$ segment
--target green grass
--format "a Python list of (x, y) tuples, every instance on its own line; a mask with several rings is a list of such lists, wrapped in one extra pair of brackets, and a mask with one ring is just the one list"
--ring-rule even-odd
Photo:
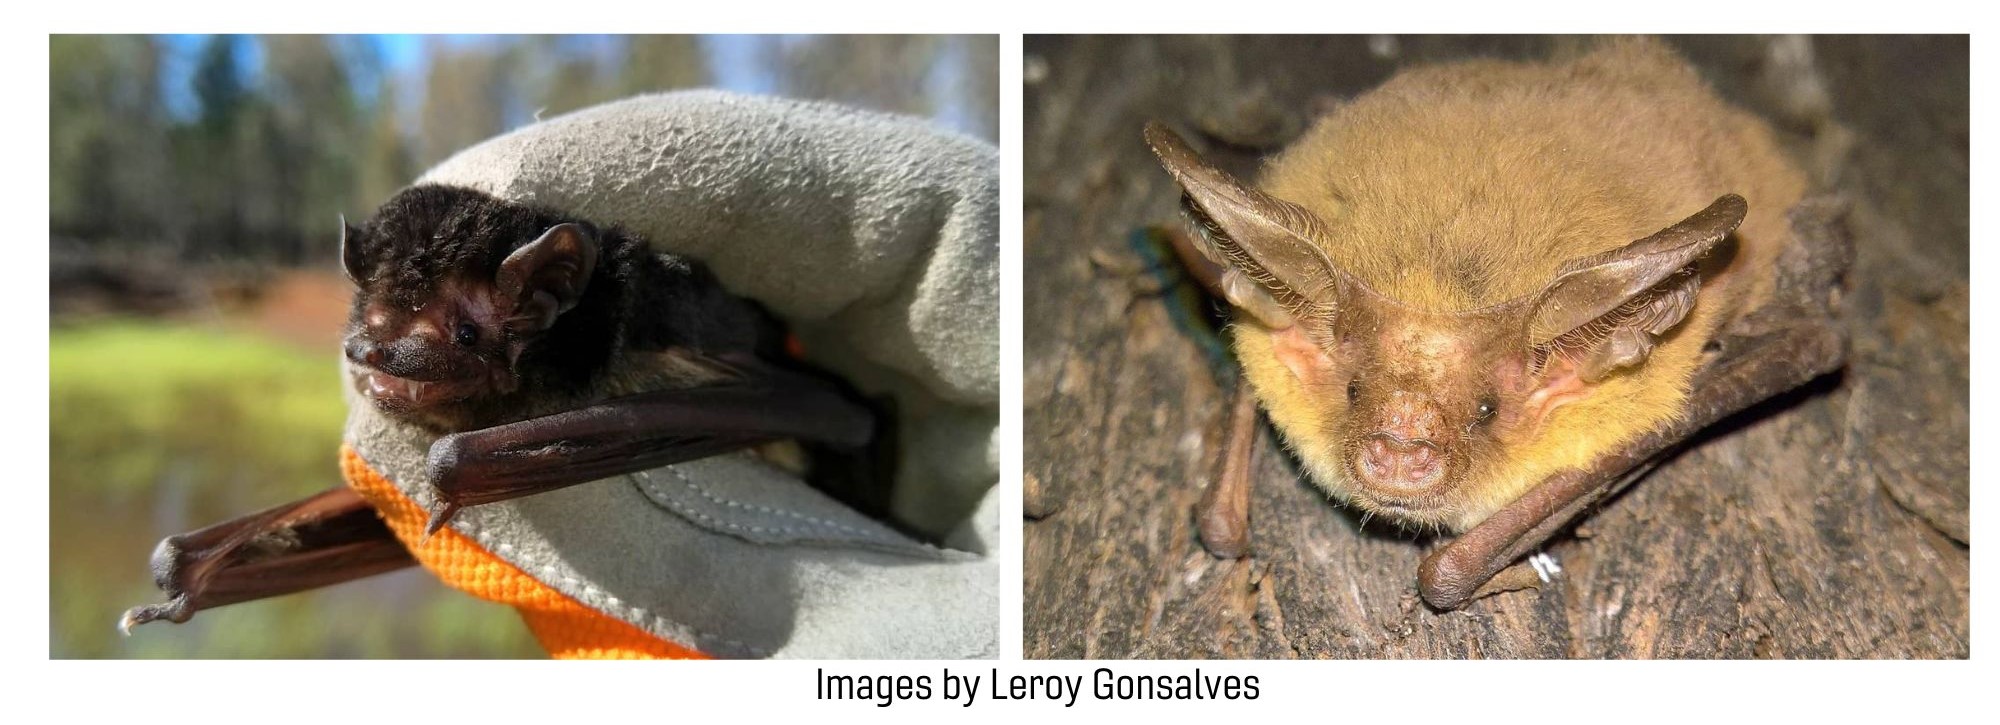
[(540, 656), (514, 612), (444, 588), (422, 572), (411, 571), (303, 594), (205, 611), (187, 625), (151, 624), (122, 639), (111, 625), (124, 608), (158, 598), (145, 566), (157, 539), (294, 499), (340, 484), (336, 456), (345, 415), (335, 352), (314, 353), (247, 335), (189, 325), (118, 321), (51, 329), (51, 655), (57, 657), (331, 657)]

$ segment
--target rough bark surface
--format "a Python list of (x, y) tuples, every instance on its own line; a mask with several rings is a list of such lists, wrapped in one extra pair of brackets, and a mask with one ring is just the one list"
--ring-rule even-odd
[(1148, 225), (1174, 222), (1177, 191), (1139, 141), (1142, 122), (1158, 118), (1203, 131), (1213, 158), (1241, 174), (1298, 132), (1318, 108), (1376, 85), (1403, 65), (1475, 56), (1538, 58), (1578, 40), (1534, 38), (1028, 38), (1026, 50), (1026, 426), (1024, 652), (1030, 658), (1239, 657), (1964, 657), (1969, 654), (1968, 295), (1968, 40), (1955, 38), (1673, 38), (1730, 100), (1763, 114), (1792, 134), (1805, 165), (1855, 203), (1849, 224), (1858, 249), (1847, 300), (1854, 343), (1848, 370), (1731, 419), (1549, 546), (1565, 572), (1554, 586), (1489, 596), (1455, 612), (1433, 612), (1416, 597), (1415, 569), (1430, 543), (1357, 518), (1307, 485), (1267, 431), (1261, 436), (1251, 506), (1252, 556), (1220, 561), (1200, 548), (1191, 512), (1217, 467), (1234, 381), (1215, 367), (1127, 237)]

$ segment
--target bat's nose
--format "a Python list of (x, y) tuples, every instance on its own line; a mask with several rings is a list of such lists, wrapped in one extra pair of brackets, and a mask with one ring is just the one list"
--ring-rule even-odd
[(344, 344), (344, 351), (347, 358), (352, 362), (375, 368), (382, 368), (389, 362), (391, 355), (390, 348), (378, 344), (360, 335), (356, 335), (348, 339)]
[(1433, 443), (1425, 440), (1410, 441), (1385, 433), (1375, 433), (1362, 444), (1356, 463), (1356, 471), (1366, 484), (1381, 491), (1404, 495), (1422, 494), (1441, 478), (1444, 466), (1443, 457)]

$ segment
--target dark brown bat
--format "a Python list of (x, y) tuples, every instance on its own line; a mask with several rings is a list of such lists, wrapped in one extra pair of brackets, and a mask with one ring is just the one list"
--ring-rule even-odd
[[(747, 448), (790, 441), (820, 453), (813, 473), (831, 479), (857, 475), (867, 467), (866, 447), (877, 438), (877, 416), (836, 382), (790, 359), (780, 327), (755, 304), (729, 295), (700, 263), (654, 251), (641, 238), (544, 209), (509, 203), (470, 189), (423, 184), (398, 193), (361, 228), (343, 225), (342, 262), (357, 289), (344, 350), (354, 389), (388, 415), (438, 436), (429, 453), (429, 476), (439, 502), (428, 527), (435, 532), (459, 509)], [(124, 628), (158, 618), (181, 622), (200, 609), (327, 585), (412, 564), (413, 560), (360, 498), (343, 487), (305, 500), (165, 540), (153, 556), (155, 578), (170, 601), (132, 609), (120, 623)], [(826, 486), (859, 509), (880, 509), (887, 498), (848, 479)]]
[[(1185, 192), (1183, 205), (1198, 252), (1221, 269), (1214, 286), (1237, 310), (1233, 344), (1249, 385), (1316, 485), (1361, 510), (1411, 527), (1462, 534), (1427, 558), (1419, 573), (1420, 592), (1433, 607), (1453, 609), (1595, 502), (1639, 476), (1677, 443), (1727, 415), (1842, 366), (1846, 341), (1837, 317), (1839, 282), (1850, 254), (1831, 204), (1804, 201), (1804, 177), (1783, 158), (1763, 122), (1723, 104), (1682, 61), (1655, 41), (1616, 42), (1567, 64), (1475, 62), (1410, 70), (1329, 115), (1268, 165), (1254, 188), (1209, 165), (1174, 132), (1151, 123), (1144, 138)], [(1200, 517), (1205, 543), (1227, 555), (1244, 548), (1245, 475), (1223, 476)], [(1249, 445), (1254, 435), (1234, 433), (1231, 445)]]

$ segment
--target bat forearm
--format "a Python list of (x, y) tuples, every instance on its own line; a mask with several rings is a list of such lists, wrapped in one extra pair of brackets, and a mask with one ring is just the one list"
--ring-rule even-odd
[(1224, 558), (1239, 558), (1249, 553), (1250, 541), (1249, 516), (1249, 494), (1252, 483), (1257, 435), (1257, 408), (1255, 396), (1246, 380), (1239, 384), (1228, 422), (1228, 436), (1220, 472), (1205, 491), (1197, 510), (1197, 523), (1201, 541), (1211, 554)]
[(430, 477), (439, 500), (430, 528), (440, 526), (460, 507), (507, 500), (613, 476), (703, 458), (779, 439), (796, 439), (852, 449), (869, 444), (875, 429), (874, 414), (826, 383), (782, 372), (747, 383), (660, 391), (619, 398), (585, 408), (444, 437), (433, 444), (429, 456)]
[(1698, 379), (1684, 417), (1675, 424), (1649, 434), (1602, 459), (1588, 469), (1558, 473), (1424, 560), (1419, 571), (1420, 591), (1427, 602), (1440, 609), (1455, 609), (1471, 599), (1479, 587), (1513, 562), (1533, 551), (1592, 505), (1644, 475), (1665, 454), (1692, 435), (1734, 413), (1839, 368), (1845, 356), (1845, 336), (1834, 321), (1796, 326), (1761, 338), (1735, 341), (1741, 348)]
[(195, 612), (237, 603), (297, 593), (398, 570), (416, 563), (405, 548), (383, 527), (383, 536), (365, 536), (223, 568), (197, 588), (172, 591), (169, 606), (178, 610), (181, 616), (168, 618), (179, 623)]
[(458, 507), (503, 501), (599, 479), (697, 459), (741, 449), (774, 439), (770, 436), (703, 435), (692, 431), (654, 438), (635, 428), (602, 427), (616, 415), (607, 411), (591, 411), (602, 415), (571, 416), (534, 425), (507, 426), (443, 438), (432, 447), (429, 458), (432, 481), (445, 504)]
[(352, 490), (342, 486), (308, 498), (162, 540), (156, 549), (151, 564), (157, 585), (169, 596), (166, 603), (138, 607), (126, 612), (120, 624), (123, 629), (159, 619), (184, 623), (196, 612), (226, 605), (304, 591), (403, 568), (416, 563), (371, 508)]

